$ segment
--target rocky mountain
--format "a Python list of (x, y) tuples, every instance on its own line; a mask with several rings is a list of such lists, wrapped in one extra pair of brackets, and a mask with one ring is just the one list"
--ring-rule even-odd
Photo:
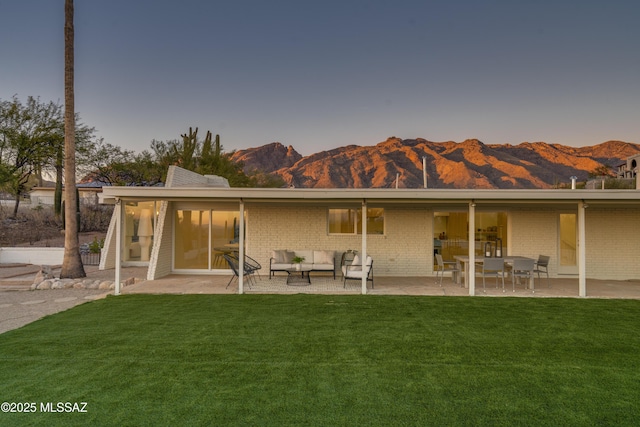
[(361, 146), (351, 145), (302, 157), (294, 148), (277, 143), (235, 152), (233, 158), (244, 162), (245, 170), (256, 169), (276, 174), (282, 177), (288, 185), (306, 188), (381, 188), (394, 187), (397, 174), (399, 174), (399, 188), (423, 188), (422, 159), (425, 155), (429, 188), (552, 188), (560, 184), (569, 182), (572, 175), (583, 181), (588, 178), (589, 173), (602, 166), (609, 166), (613, 170), (629, 156), (640, 153), (640, 145), (618, 141), (609, 141), (598, 145), (586, 147), (573, 147), (541, 142), (530, 143), (526, 142), (516, 145), (485, 144), (473, 138), (462, 142), (433, 142), (423, 139), (403, 139), (392, 137), (373, 146)]

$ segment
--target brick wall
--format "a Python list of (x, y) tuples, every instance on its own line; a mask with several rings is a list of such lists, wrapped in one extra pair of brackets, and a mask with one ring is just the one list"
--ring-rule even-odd
[(197, 173), (174, 166), (169, 166), (166, 182), (166, 187), (179, 187), (183, 186), (198, 187), (204, 187), (208, 186), (213, 187), (229, 187), (228, 180), (219, 176), (211, 175), (204, 176)]
[[(251, 205), (246, 207), (248, 212), (247, 223), (247, 254), (257, 260), (268, 270), (270, 251), (276, 249), (299, 250), (333, 250), (337, 252), (336, 266), (340, 261), (341, 253), (349, 249), (361, 250), (361, 235), (328, 235), (328, 207), (268, 207), (260, 205)], [(431, 211), (416, 209), (404, 209), (386, 208), (385, 213), (385, 235), (367, 235), (367, 250), (374, 260), (374, 275), (413, 276), (430, 275), (433, 267), (432, 256), (433, 247)]]
[(161, 201), (156, 229), (154, 237), (154, 243), (150, 259), (150, 264), (147, 275), (147, 280), (153, 280), (170, 274), (172, 270), (173, 242), (173, 234), (172, 230), (173, 224), (173, 209), (170, 209), (170, 204), (166, 201)]
[[(635, 209), (610, 209), (589, 207), (585, 212), (586, 230), (586, 277), (593, 279), (627, 280), (640, 278), (640, 264), (637, 259), (640, 252), (640, 212)], [(509, 253), (537, 258), (540, 253), (551, 257), (549, 269), (551, 277), (558, 277), (558, 248), (559, 218), (560, 210), (523, 209), (510, 211)]]
[(586, 274), (587, 278), (624, 280), (640, 278), (640, 212), (636, 209), (608, 209), (596, 208), (592, 206), (585, 210), (586, 234)]

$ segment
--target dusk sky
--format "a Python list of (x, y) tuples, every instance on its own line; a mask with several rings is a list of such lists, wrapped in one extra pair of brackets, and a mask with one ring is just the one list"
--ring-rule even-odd
[[(541, 141), (576, 146), (595, 145), (611, 139), (640, 143), (640, 2), (636, 0), (541, 0), (343, 1), (75, 0), (76, 65), (76, 111), (106, 142), (139, 152), (150, 147), (151, 139), (176, 140), (192, 126), (219, 134), (225, 150), (255, 147), (277, 141), (292, 146), (303, 155), (351, 144), (373, 145), (391, 136), (458, 142), (474, 137), (490, 145)], [(0, 0), (0, 99), (39, 97), (44, 102), (64, 100), (63, 59), (64, 0)]]

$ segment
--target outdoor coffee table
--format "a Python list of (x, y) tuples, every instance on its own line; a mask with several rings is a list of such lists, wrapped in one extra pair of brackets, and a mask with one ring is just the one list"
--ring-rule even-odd
[(305, 267), (303, 266), (299, 268), (290, 268), (285, 270), (288, 274), (286, 282), (287, 285), (292, 285), (305, 286), (311, 284), (309, 274), (311, 270), (311, 267)]

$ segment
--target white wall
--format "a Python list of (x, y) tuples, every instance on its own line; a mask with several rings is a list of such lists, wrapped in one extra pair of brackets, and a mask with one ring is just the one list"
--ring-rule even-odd
[(62, 265), (64, 254), (64, 248), (21, 247), (15, 247), (13, 248), (0, 248), (0, 263), (7, 264), (19, 263), (39, 265)]
[[(247, 254), (260, 262), (268, 270), (270, 251), (276, 249), (299, 250), (333, 250), (337, 252), (336, 266), (340, 261), (340, 254), (349, 249), (361, 250), (361, 235), (328, 235), (328, 207), (271, 207), (260, 205), (248, 205), (247, 244)], [(385, 208), (385, 235), (367, 235), (368, 252), (374, 258), (374, 274), (385, 276), (422, 276), (432, 274), (433, 264), (432, 212), (424, 209)]]

